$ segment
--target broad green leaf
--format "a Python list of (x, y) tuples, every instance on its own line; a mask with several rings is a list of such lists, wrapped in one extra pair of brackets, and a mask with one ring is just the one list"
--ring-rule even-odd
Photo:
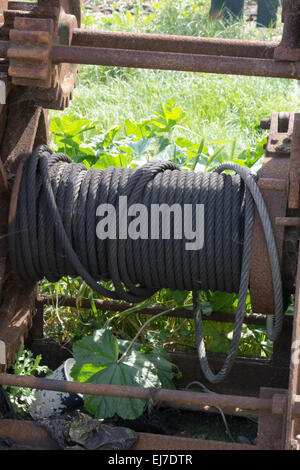
[(76, 364), (87, 364), (85, 363), (97, 364), (100, 366), (114, 362), (118, 359), (119, 350), (118, 348), (118, 344), (113, 334), (108, 330), (101, 329), (94, 332), (93, 336), (88, 336), (76, 342), (73, 346), (73, 354)]
[(140, 157), (141, 157), (146, 153), (148, 145), (149, 145), (149, 140), (147, 139), (142, 139), (136, 142), (131, 142), (129, 145), (129, 146), (134, 152), (136, 154)]
[(210, 303), (213, 311), (234, 312), (235, 310), (235, 302), (238, 297), (237, 294), (233, 294), (221, 292), (213, 292), (210, 298)]
[[(128, 350), (127, 354), (123, 356), (131, 342), (124, 340), (116, 340), (110, 330), (97, 330), (93, 336), (86, 337), (76, 342), (73, 347), (75, 362), (71, 374), (74, 379), (83, 382), (88, 382), (102, 384), (108, 384), (158, 388), (156, 387), (174, 388), (172, 382), (174, 374), (174, 365), (170, 362), (168, 354), (162, 349), (156, 348), (146, 353), (142, 351), (142, 346), (136, 343)], [(141, 400), (129, 399), (118, 399), (111, 397), (86, 396), (85, 401), (85, 408), (98, 418), (106, 418), (117, 414), (125, 419), (133, 419), (139, 416), (143, 411), (145, 403)]]
[[(124, 419), (134, 419), (143, 413), (146, 401), (135, 399), (111, 397), (85, 396), (84, 398), (85, 408), (98, 419), (111, 417), (116, 414)], [(135, 378), (135, 371), (129, 366), (122, 364), (119, 365), (116, 364), (104, 369), (91, 377), (88, 381), (92, 383), (131, 386), (137, 386)]]
[(230, 341), (228, 337), (233, 328), (232, 324), (207, 321), (203, 322), (203, 334), (206, 339), (207, 343), (207, 350), (211, 352), (218, 352), (222, 353), (227, 352), (230, 345)]
[(192, 141), (184, 137), (180, 136), (175, 139), (176, 144), (180, 147), (182, 148), (186, 148), (193, 147), (194, 145)]
[[(170, 360), (169, 354), (162, 348), (156, 347), (153, 351), (152, 349), (147, 353), (142, 353), (142, 344), (134, 344), (133, 349), (138, 353), (136, 358), (135, 363), (143, 368), (143, 362), (145, 358), (153, 364), (156, 369), (156, 372), (161, 383), (162, 388), (173, 389), (174, 387), (172, 380), (174, 376), (174, 370), (176, 367)], [(118, 340), (120, 354), (122, 354), (130, 344), (130, 341), (122, 340)], [(129, 360), (132, 360), (132, 356)]]
[[(106, 367), (90, 376), (87, 381), (91, 383), (141, 387), (161, 387), (161, 382), (158, 377), (154, 365), (141, 353), (133, 349), (124, 359), (120, 364), (116, 363), (108, 365)], [(124, 419), (134, 419), (142, 413), (145, 405), (143, 400), (123, 398), (86, 396), (84, 400), (86, 409), (90, 412), (97, 418), (108, 418), (117, 414)]]

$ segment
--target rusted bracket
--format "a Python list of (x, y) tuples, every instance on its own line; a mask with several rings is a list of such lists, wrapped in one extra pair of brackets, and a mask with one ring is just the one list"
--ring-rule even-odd
[(286, 398), (287, 392), (286, 390), (267, 388), (261, 388), (260, 393), (260, 399), (272, 399), (272, 410), (260, 410), (259, 415), (258, 435), (257, 444), (259, 449), (270, 450), (280, 450), (284, 449), (285, 439), (286, 406), (287, 402)]
[[(162, 403), (168, 403), (180, 407), (185, 405), (190, 407), (207, 406), (219, 406), (226, 410), (234, 408), (259, 411), (259, 425), (257, 446), (246, 446), (247, 450), (264, 449), (284, 449), (284, 444), (287, 401), (287, 391), (282, 389), (262, 388), (259, 398), (230, 395), (173, 390), (157, 389), (156, 394), (158, 401)], [(97, 396), (105, 396), (147, 399), (151, 393), (150, 389), (140, 387), (118, 386), (51, 380), (43, 378), (25, 377), (9, 374), (0, 374), (0, 385), (19, 386), (45, 390), (55, 390), (61, 392), (89, 394)], [(162, 436), (143, 434), (144, 440), (138, 444), (137, 448), (142, 449), (146, 448), (153, 449), (187, 449), (186, 445), (194, 449), (223, 449), (230, 448), (238, 450), (243, 449), (241, 445), (223, 442), (205, 441), (199, 439), (186, 441), (178, 438), (178, 442), (172, 437), (166, 445), (166, 435), (164, 443)]]
[[(12, 184), (15, 180), (16, 172), (19, 166), (22, 155), (33, 151), (33, 148), (40, 144), (47, 144), (49, 139), (47, 113), (32, 102), (24, 100), (23, 95), (24, 91), (21, 87), (11, 92), (8, 101), (5, 133), (1, 143), (0, 160), (0, 175), (4, 192), (0, 194), (0, 318), (0, 340), (6, 344), (6, 366), (10, 367), (15, 359), (15, 354), (25, 339), (32, 324), (32, 318), (35, 312), (36, 289), (34, 284), (22, 281), (12, 270), (7, 259), (8, 248), (7, 243), (9, 207), (13, 207), (15, 199), (12, 192)], [(13, 217), (12, 208), (9, 216)], [(7, 177), (3, 178), (6, 173)]]
[(298, 0), (284, 0), (283, 5), (283, 15), (282, 19), (284, 23), (284, 26), (282, 40), (279, 46), (275, 49), (274, 54), (274, 59), (281, 61), (289, 61), (296, 62), (300, 60), (300, 5)]
[[(276, 218), (284, 218), (286, 215), (288, 196), (289, 180), (289, 159), (291, 147), (291, 138), (293, 133), (294, 123), (294, 114), (286, 113), (273, 113), (270, 123), (263, 121), (263, 127), (270, 127), (270, 131), (261, 173), (258, 184), (266, 204), (274, 232), (280, 263), (282, 258), (284, 235), (284, 226), (276, 224)], [(251, 299), (253, 311), (266, 314), (274, 314), (273, 286), (271, 270), (268, 252), (264, 234), (260, 219), (256, 210), (253, 234), (250, 280), (250, 287)]]
[(299, 394), (300, 396), (300, 252), (299, 250), (298, 265), (298, 269), (296, 283), (296, 291), (294, 313), (294, 323), (292, 345), (292, 352), (290, 366), (290, 375), (288, 397), (287, 420), (286, 428), (285, 445), (286, 449), (300, 449), (299, 443), (300, 441), (299, 437), (300, 433), (300, 418), (298, 414), (300, 399)]
[(0, 294), (1, 296), (2, 287), (5, 280), (6, 266), (7, 255), (8, 249), (7, 241), (8, 223), (8, 213), (9, 201), (8, 184), (6, 172), (3, 165), (0, 160)]
[(300, 172), (300, 114), (296, 114), (294, 121), (294, 129), (292, 138), (292, 142), (290, 162), (290, 178), (289, 201), (289, 209), (299, 209), (299, 192), (300, 188), (299, 184)]

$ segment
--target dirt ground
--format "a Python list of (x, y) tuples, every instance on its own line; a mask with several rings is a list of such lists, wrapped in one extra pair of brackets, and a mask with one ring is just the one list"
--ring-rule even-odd
[(148, 416), (146, 411), (139, 419), (132, 421), (117, 420), (119, 425), (128, 427), (138, 432), (142, 432), (199, 439), (221, 441), (252, 445), (256, 445), (257, 434), (258, 426), (256, 420), (242, 417), (226, 415), (226, 427), (220, 412), (209, 413), (198, 411), (192, 411), (170, 408), (165, 408), (154, 411)]

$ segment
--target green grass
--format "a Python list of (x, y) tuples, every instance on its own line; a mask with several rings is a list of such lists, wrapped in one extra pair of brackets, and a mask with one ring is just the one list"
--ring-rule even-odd
[(271, 115), (275, 111), (295, 111), (295, 105), (299, 100), (299, 92), (297, 83), (280, 80), (229, 76), (225, 77), (214, 75), (207, 76), (184, 73), (149, 71), (139, 70), (125, 77), (119, 76), (96, 77), (96, 72), (92, 71), (93, 81), (89, 82), (88, 77), (83, 70), (80, 87), (68, 112), (89, 118), (97, 119), (105, 130), (127, 118), (137, 120), (150, 116), (163, 103), (171, 100), (185, 111), (186, 117), (182, 124), (186, 129), (186, 136), (197, 141), (203, 137), (208, 142), (237, 140), (236, 148), (238, 152), (253, 145), (259, 136), (264, 135), (259, 126), (260, 120)]
[[(295, 111), (300, 100), (299, 86), (296, 81), (264, 78), (212, 75), (183, 72), (174, 72), (82, 66), (75, 95), (70, 107), (66, 113), (99, 121), (104, 130), (122, 122), (125, 117), (135, 121), (149, 116), (165, 102), (172, 100), (176, 106), (180, 106), (187, 115), (182, 125), (186, 128), (186, 136), (197, 141), (203, 136), (207, 142), (236, 140), (236, 152), (254, 145), (258, 137), (265, 134), (259, 129), (260, 119), (270, 116), (273, 111)], [(219, 37), (232, 37), (252, 39), (279, 39), (282, 26), (275, 30), (262, 29), (246, 23), (236, 23), (226, 28), (220, 21), (208, 21), (208, 2), (196, 1), (194, 3), (164, 0), (152, 5), (153, 14), (144, 15), (138, 2), (132, 13), (120, 12), (110, 17), (98, 15), (86, 18), (84, 26), (100, 29), (139, 31)]]

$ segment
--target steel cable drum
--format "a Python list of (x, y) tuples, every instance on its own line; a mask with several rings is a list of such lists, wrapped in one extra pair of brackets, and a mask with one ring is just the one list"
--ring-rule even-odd
[[(65, 275), (76, 276), (83, 274), (74, 263), (74, 256), (68, 256), (63, 243), (57, 233), (57, 219), (59, 215), (69, 242), (84, 268), (96, 280), (115, 280), (116, 264), (119, 274), (115, 284), (116, 290), (110, 293), (112, 297), (134, 302), (142, 301), (157, 290), (164, 288), (183, 290), (195, 289), (231, 292), (238, 292), (243, 248), (243, 237), (245, 210), (245, 186), (241, 178), (237, 175), (180, 171), (174, 164), (167, 162), (154, 162), (136, 170), (110, 167), (107, 171), (88, 169), (83, 165), (73, 163), (63, 155), (51, 155), (49, 149), (42, 148), (25, 161), (19, 195), (16, 216), (10, 226), (10, 251), (14, 268), (25, 279), (37, 281), (44, 277), (55, 282)], [(119, 203), (125, 195), (128, 209), (134, 204), (142, 204), (148, 209), (148, 235), (142, 226), (140, 230), (145, 239), (134, 240), (128, 235), (127, 239), (99, 239), (96, 234), (97, 224), (101, 219), (96, 213), (99, 205), (110, 204), (116, 208), (116, 227), (119, 232), (119, 213), (123, 216), (124, 206)], [(162, 239), (163, 222), (169, 220), (160, 218), (159, 239), (151, 239), (151, 206), (165, 204), (172, 209), (176, 203), (181, 208), (182, 239), (174, 239), (174, 212), (170, 219), (170, 239)], [(202, 250), (187, 250), (185, 246), (193, 241), (184, 237), (184, 207), (187, 203), (193, 206), (193, 224), (192, 231), (196, 231), (195, 220), (195, 205), (204, 204), (204, 242)], [(51, 214), (49, 190), (50, 185), (56, 210), (54, 219)], [(118, 289), (118, 280), (123, 282), (126, 289)], [(127, 227), (135, 218), (128, 216)], [(125, 234), (117, 233), (121, 238)]]
[[(195, 292), (203, 291), (239, 292), (241, 299), (236, 318), (240, 330), (244, 314), (249, 277), (254, 200), (258, 206), (264, 203), (253, 177), (248, 170), (229, 166), (242, 174), (225, 174), (220, 172), (206, 173), (179, 170), (172, 162), (153, 162), (136, 169), (128, 169), (111, 167), (106, 170), (87, 169), (84, 165), (73, 163), (66, 155), (54, 154), (47, 146), (40, 146), (32, 154), (25, 157), (15, 216), (9, 225), (9, 244), (11, 261), (15, 270), (22, 278), (37, 282), (44, 277), (55, 282), (65, 275), (80, 276), (97, 292), (109, 298), (125, 300), (129, 302), (141, 302), (163, 288), (194, 291), (194, 305), (199, 313), (199, 305), (195, 298)], [(276, 336), (281, 326), (282, 302), (280, 271), (275, 275), (280, 262), (272, 271), (277, 294), (277, 309), (275, 329), (270, 336)], [(106, 217), (109, 234), (99, 239), (99, 223)], [(114, 289), (110, 290), (98, 281), (113, 281)], [(271, 252), (273, 258), (278, 258), (274, 237)], [(167, 218), (162, 219), (161, 207), (167, 208)], [(238, 346), (240, 333), (234, 342), (235, 356)], [(199, 241), (202, 229), (204, 242), (200, 249)], [(273, 236), (272, 229), (267, 231), (267, 241)], [(204, 218), (200, 217), (199, 206), (204, 209)], [(197, 313), (198, 323), (198, 334), (202, 335)], [(268, 218), (266, 207), (263, 218)]]

